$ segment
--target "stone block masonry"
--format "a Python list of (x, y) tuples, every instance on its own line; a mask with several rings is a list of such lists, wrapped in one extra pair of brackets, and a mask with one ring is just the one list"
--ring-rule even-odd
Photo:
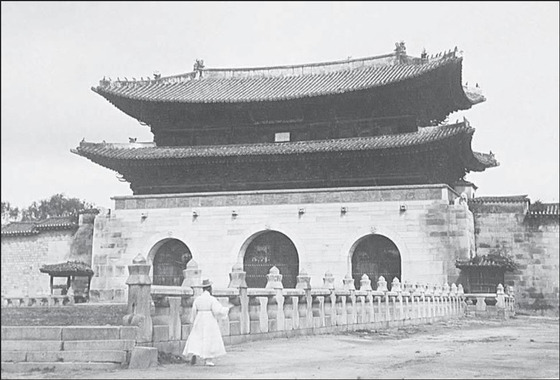
[(560, 225), (558, 217), (528, 217), (523, 203), (515, 203), (491, 204), (479, 204), (471, 206), (475, 219), (475, 234), (477, 254), (482, 255), (493, 253), (510, 254), (518, 264), (518, 270), (505, 273), (505, 285), (514, 286), (516, 290), (516, 305), (519, 309), (539, 313), (552, 313), (558, 315), (559, 305), (559, 297)]
[(458, 271), (452, 264), (456, 259), (469, 257), (474, 242), (471, 213), (463, 205), (453, 205), (452, 199), (458, 195), (446, 185), (420, 185), (410, 186), (257, 191), (115, 197), (115, 210), (109, 215), (98, 215), (95, 221), (93, 243), (93, 269), (95, 273), (91, 287), (92, 300), (123, 302), (126, 298), (126, 275), (122, 269), (140, 252), (152, 264), (158, 246), (168, 239), (178, 239), (186, 245), (204, 273), (216, 281), (216, 286), (226, 286), (229, 270), (235, 263), (243, 263), (244, 250), (256, 236), (267, 231), (278, 231), (290, 239), (296, 248), (300, 267), (307, 271), (314, 286), (322, 284), (322, 277), (327, 270), (340, 279), (352, 272), (351, 261), (353, 250), (360, 239), (370, 235), (381, 235), (392, 241), (399, 250), (402, 269), (402, 280), (413, 282), (442, 282), (453, 281), (458, 277)]

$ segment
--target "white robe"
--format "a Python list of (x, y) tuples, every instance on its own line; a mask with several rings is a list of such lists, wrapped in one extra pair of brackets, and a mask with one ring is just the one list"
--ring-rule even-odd
[(191, 318), (192, 328), (183, 352), (183, 356), (192, 355), (196, 355), (203, 358), (212, 358), (220, 356), (226, 353), (220, 329), (217, 320), (219, 318), (224, 318), (229, 313), (229, 308), (223, 307), (217, 299), (211, 295), (208, 291), (204, 291), (201, 296), (197, 297), (193, 302)]

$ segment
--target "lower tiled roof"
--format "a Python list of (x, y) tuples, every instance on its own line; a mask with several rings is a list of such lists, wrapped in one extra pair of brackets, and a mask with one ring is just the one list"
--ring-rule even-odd
[[(471, 137), (474, 130), (465, 121), (457, 124), (435, 127), (420, 128), (419, 132), (390, 135), (324, 140), (301, 141), (277, 143), (239, 144), (230, 145), (159, 147), (152, 143), (146, 143), (118, 144), (81, 142), (77, 148), (72, 150), (73, 153), (83, 156), (95, 162), (100, 160), (116, 162), (137, 163), (162, 160), (183, 160), (197, 158), (212, 158), (262, 156), (290, 156), (304, 154), (335, 152), (379, 151), (384, 150), (426, 146), (435, 142), (462, 135)], [(497, 161), (488, 155), (478, 154), (472, 158), (476, 163), (484, 167), (497, 166)]]

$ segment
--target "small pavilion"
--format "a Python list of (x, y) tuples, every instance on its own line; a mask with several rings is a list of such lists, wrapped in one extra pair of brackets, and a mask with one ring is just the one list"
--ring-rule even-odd
[[(61, 289), (62, 295), (66, 295), (70, 291), (74, 292), (73, 286), (77, 277), (83, 277), (87, 278), (87, 285), (81, 295), (86, 302), (89, 298), (89, 293), (92, 276), (93, 277), (94, 273), (90, 266), (85, 263), (77, 261), (66, 261), (68, 262), (54, 264), (44, 265), (40, 268), (40, 272), (50, 274), (50, 292), (53, 296), (55, 289)], [(54, 277), (67, 277), (67, 284), (57, 285), (54, 284)]]

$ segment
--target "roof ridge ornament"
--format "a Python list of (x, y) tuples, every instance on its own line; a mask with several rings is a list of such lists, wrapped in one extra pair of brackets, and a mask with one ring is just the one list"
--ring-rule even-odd
[(399, 64), (400, 63), (406, 63), (406, 55), (407, 57), (405, 43), (404, 41), (400, 41), (395, 43), (395, 53)]
[(197, 73), (198, 75), (198, 79), (201, 79), (202, 77), (203, 69), (205, 68), (204, 61), (205, 60), (199, 59), (195, 59), (195, 62), (193, 66), (193, 70), (194, 76), (192, 79), (196, 79)]

